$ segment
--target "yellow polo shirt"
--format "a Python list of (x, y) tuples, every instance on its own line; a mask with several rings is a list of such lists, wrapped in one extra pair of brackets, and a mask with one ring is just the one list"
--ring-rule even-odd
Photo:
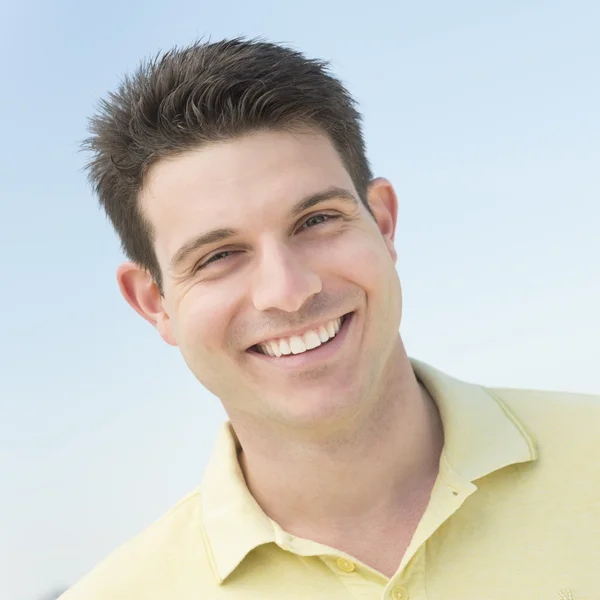
[(418, 361), (412, 361), (414, 371), (439, 406), (446, 439), (431, 499), (399, 568), (391, 580), (339, 550), (288, 534), (266, 516), (249, 493), (237, 461), (237, 441), (229, 423), (224, 426), (201, 486), (135, 539), (123, 545), (62, 597), (66, 600), (262, 600), (269, 599), (378, 600), (600, 600), (600, 397), (572, 394), (490, 389), (458, 381)]

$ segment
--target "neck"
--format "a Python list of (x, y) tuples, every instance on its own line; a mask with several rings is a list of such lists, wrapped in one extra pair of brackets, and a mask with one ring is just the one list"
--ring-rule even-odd
[(287, 531), (305, 537), (311, 537), (309, 532), (329, 529), (333, 536), (359, 524), (375, 527), (412, 510), (411, 506), (429, 492), (437, 474), (443, 442), (442, 426), (435, 403), (417, 380), (400, 340), (398, 347), (375, 397), (367, 404), (373, 408), (340, 432), (322, 439), (294, 439), (292, 432), (283, 439), (280, 434), (272, 437), (232, 423), (241, 443), (240, 464), (250, 491), (266, 514)]

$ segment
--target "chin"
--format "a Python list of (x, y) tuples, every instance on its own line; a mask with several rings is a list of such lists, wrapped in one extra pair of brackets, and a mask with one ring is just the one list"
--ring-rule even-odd
[(317, 385), (313, 391), (307, 386), (295, 393), (279, 396), (270, 402), (270, 411), (281, 423), (295, 428), (318, 431), (324, 428), (332, 430), (342, 427), (349, 422), (363, 404), (362, 396), (354, 386), (351, 390), (338, 387), (334, 389)]

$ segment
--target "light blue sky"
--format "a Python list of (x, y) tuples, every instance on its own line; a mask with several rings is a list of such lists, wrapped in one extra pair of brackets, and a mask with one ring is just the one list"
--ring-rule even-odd
[(209, 34), (213, 39), (242, 34), (288, 43), (314, 57), (327, 58), (362, 106), (369, 156), (377, 174), (389, 177), (396, 186), (401, 203), (397, 244), (405, 304), (402, 331), (409, 353), (454, 375), (490, 385), (600, 392), (600, 235), (600, 81), (600, 3), (590, 0), (391, 1), (213, 2), (107, 1), (100, 3), (5, 1), (0, 6), (1, 91), (0, 193), (2, 224), (0, 229), (2, 334), (0, 341), (0, 599), (30, 600), (53, 587), (73, 583), (110, 551), (156, 519), (199, 481), (224, 412), (190, 375), (176, 351), (162, 343), (154, 331), (130, 310), (118, 293), (114, 273), (120, 258), (118, 244), (85, 181), (78, 146), (95, 105), (141, 58)]

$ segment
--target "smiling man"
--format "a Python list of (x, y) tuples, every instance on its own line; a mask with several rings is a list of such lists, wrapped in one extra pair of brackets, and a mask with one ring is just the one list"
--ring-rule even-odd
[(600, 537), (599, 401), (596, 397), (510, 390), (491, 390), (456, 380), (419, 361), (409, 359), (399, 334), (402, 306), (394, 243), (398, 209), (395, 191), (388, 180), (373, 178), (365, 154), (358, 111), (347, 91), (323, 64), (278, 45), (237, 39), (171, 51), (139, 68), (103, 105), (91, 124), (89, 176), (130, 260), (118, 268), (118, 282), (125, 300), (170, 344), (178, 347), (197, 380), (221, 400), (228, 416), (201, 485), (141, 535), (119, 548), (63, 597), (69, 600), (165, 600), (297, 598), (427, 600), (550, 600), (569, 593), (577, 600), (597, 598)]

